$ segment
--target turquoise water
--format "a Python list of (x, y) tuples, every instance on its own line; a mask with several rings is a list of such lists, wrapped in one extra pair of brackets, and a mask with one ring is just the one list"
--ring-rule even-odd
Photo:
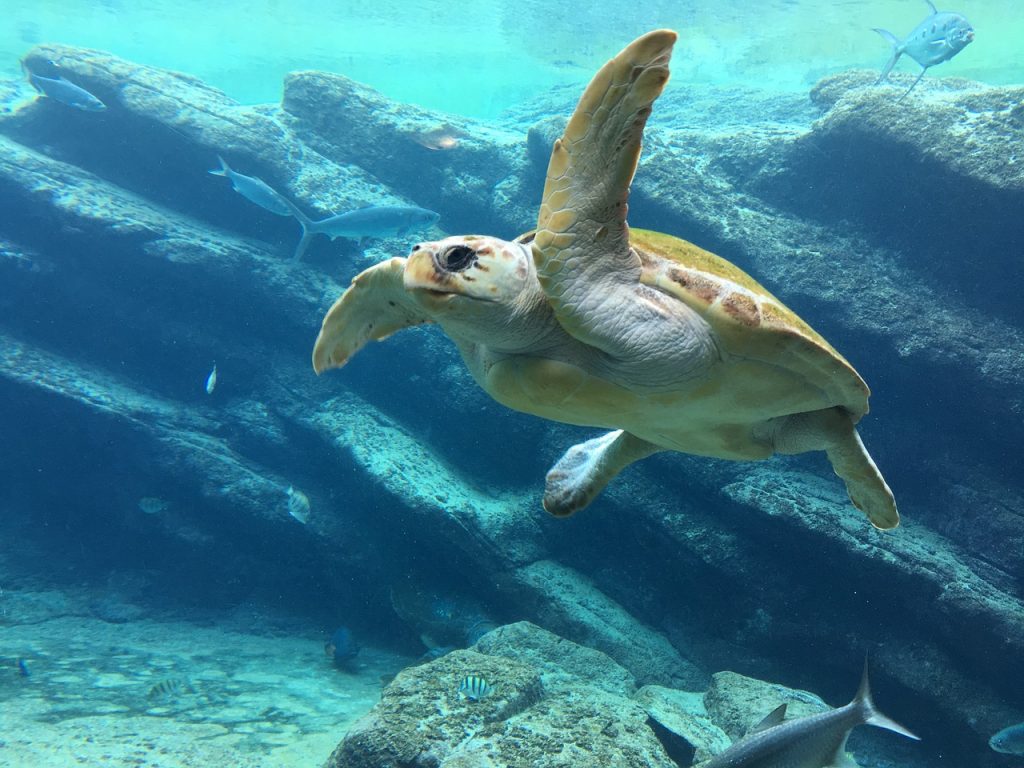
[[(537, 768), (479, 757), (493, 734), (510, 750), (569, 747), (549, 768), (691, 768), (699, 747), (716, 753), (790, 696), (793, 716), (850, 700), (867, 654), (877, 705), (924, 740), (858, 727), (849, 744), (863, 768), (1002, 768), (1015, 763), (989, 748), (990, 735), (1024, 719), (1024, 393), (1024, 216), (1024, 89), (947, 82), (1024, 83), (1021, 0), (965, 3), (977, 39), (900, 100), (918, 67), (902, 59), (895, 84), (874, 84), (890, 50), (873, 26), (905, 36), (929, 11), (923, 0), (589, 3), (524, 0), (230, 3), (111, 0), (7, 5), (0, 21), (0, 768), (139, 767), (366, 768), (355, 727), (351, 760), (325, 760), (370, 709), (411, 716), (389, 733), (433, 739), (438, 725), (487, 766)], [(821, 451), (754, 462), (664, 452), (625, 469), (586, 510), (567, 518), (545, 512), (546, 486), (601, 429), (628, 426), (636, 402), (595, 385), (603, 403), (556, 424), (491, 400), (459, 357), (494, 342), (480, 379), (509, 384), (499, 366), (525, 348), (545, 376), (522, 381), (544, 398), (573, 387), (572, 361), (650, 385), (633, 332), (597, 350), (531, 277), (517, 299), (478, 302), (407, 283), (432, 263), (441, 287), (493, 284), (488, 300), (534, 272), (525, 248), (501, 246), (504, 264), (476, 238), (430, 243), (469, 232), (509, 238), (535, 226), (551, 149), (587, 80), (636, 36), (658, 26), (679, 30), (669, 85), (652, 109), (627, 214), (640, 249), (643, 227), (683, 237), (746, 270), (838, 349), (871, 387), (871, 411), (856, 426), (900, 504), (897, 530), (872, 529)], [(741, 289), (718, 303), (739, 322), (662, 341), (673, 353), (705, 341), (715, 365), (751, 358), (700, 389), (702, 419), (734, 419), (807, 405), (790, 384), (826, 361), (791, 337), (745, 336), (749, 299)], [(701, 252), (680, 249), (651, 311), (709, 297)], [(107, 105), (31, 91), (17, 63), (29, 52), (38, 77), (62, 73)], [(342, 369), (315, 376), (310, 356), (326, 313), (334, 352), (378, 336)], [(671, 431), (685, 393), (649, 399)], [(747, 424), (763, 448), (792, 448), (771, 438), (777, 421)], [(482, 676), (493, 693), (469, 700), (459, 691), (466, 676)], [(844, 406), (862, 390), (830, 359)], [(570, 203), (582, 210), (612, 174), (598, 175)], [(710, 717), (703, 732), (669, 732), (682, 716)], [(608, 758), (623, 745), (643, 755), (644, 740), (662, 760)], [(591, 114), (593, 126), (626, 114), (610, 107)], [(672, 311), (700, 330), (709, 325), (681, 305)], [(552, 347), (522, 342), (545, 324)], [(437, 766), (432, 745), (408, 765)], [(608, 303), (587, 280), (561, 280)], [(771, 372), (801, 358), (790, 381)]]
[[(903, 36), (925, 17), (927, 6), (919, 0), (821, 0), (723, 3), (712, 0), (634, 3), (565, 3), (542, 0), (471, 0), (461, 3), (389, 0), (371, 3), (311, 1), (223, 3), (147, 0), (140, 2), (59, 2), (10, 4), (0, 31), (0, 74), (17, 72), (16, 60), (34, 43), (56, 42), (105, 50), (141, 63), (190, 72), (246, 104), (278, 101), (284, 74), (292, 70), (317, 69), (339, 72), (376, 88), (395, 99), (468, 116), (489, 117), (555, 84), (585, 82), (598, 64), (626, 40), (658, 25), (680, 30), (673, 77), (696, 83), (748, 83), (783, 89), (802, 89), (828, 73), (851, 67), (881, 68), (888, 56), (887, 44), (870, 29), (881, 26)], [(1024, 65), (1019, 54), (1024, 36), (1024, 15), (1017, 0), (986, 0), (949, 9), (965, 13), (978, 32), (974, 44), (935, 74), (964, 76), (995, 84), (1024, 82)], [(912, 72), (917, 66), (904, 60), (899, 67)]]

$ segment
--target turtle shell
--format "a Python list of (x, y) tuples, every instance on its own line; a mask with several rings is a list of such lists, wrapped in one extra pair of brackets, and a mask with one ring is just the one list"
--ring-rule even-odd
[(810, 326), (749, 275), (732, 263), (682, 239), (653, 231), (630, 228), (630, 243), (640, 258), (642, 267), (641, 282), (677, 298), (699, 314), (711, 327), (724, 354), (743, 360), (754, 361), (782, 369), (792, 375), (779, 380), (788, 380), (790, 387), (802, 380), (808, 385), (808, 410), (836, 404), (849, 411), (855, 422), (868, 412), (869, 388), (850, 363)]

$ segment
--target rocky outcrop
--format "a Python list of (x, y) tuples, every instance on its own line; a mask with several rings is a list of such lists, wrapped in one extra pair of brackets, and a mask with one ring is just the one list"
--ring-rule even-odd
[(788, 719), (803, 717), (827, 711), (829, 707), (817, 696), (805, 691), (797, 691), (780, 685), (751, 678), (728, 671), (714, 673), (711, 685), (703, 697), (703, 702), (712, 720), (735, 742), (760, 722), (762, 718), (782, 704), (787, 705), (786, 714)]
[[(365, 717), (356, 723), (327, 762), (326, 768), (385, 768), (403, 766), (525, 768), (608, 764), (622, 766), (673, 768), (676, 764), (669, 758), (647, 723), (646, 711), (627, 697), (628, 675), (607, 658), (525, 623), (497, 629), (482, 638), (474, 650), (456, 651), (436, 661), (404, 671), (383, 692), (380, 703)], [(469, 673), (484, 678), (494, 690), (478, 701), (459, 695), (460, 681)]]
[[(792, 719), (827, 711), (829, 707), (815, 694), (729, 672), (715, 673), (708, 689), (700, 692), (648, 685), (636, 692), (630, 675), (602, 653), (575, 644), (526, 622), (496, 628), (481, 638), (471, 650), (453, 652), (438, 660), (405, 670), (386, 688), (378, 705), (351, 728), (324, 768), (388, 768), (400, 766), (497, 767), (593, 765), (636, 766), (696, 766), (737, 741), (780, 704), (787, 704), (786, 717)], [(892, 755), (892, 746), (859, 734), (857, 753), (867, 752), (870, 766), (890, 764), (873, 754)], [(460, 682), (467, 674), (482, 677), (493, 690), (476, 701), (458, 693)], [(909, 765), (913, 757), (900, 756)]]
[[(324, 72), (296, 72), (286, 77), (282, 107), (286, 124), (308, 145), (335, 161), (374, 169), (375, 176), (415, 200), (431, 200), (436, 209), (455, 212), (441, 222), (449, 229), (511, 238), (533, 227), (540, 193), (539, 185), (524, 183), (525, 158), (522, 153), (522, 133), (460, 117), (440, 114), (392, 102), (372, 89), (343, 76)], [(448, 138), (452, 144), (438, 147), (431, 143), (434, 138)]]

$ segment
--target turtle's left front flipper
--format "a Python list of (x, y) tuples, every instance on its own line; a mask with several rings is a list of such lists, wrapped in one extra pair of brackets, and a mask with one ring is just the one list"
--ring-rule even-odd
[(313, 351), (313, 368), (318, 375), (331, 368), (340, 368), (370, 340), (378, 341), (405, 327), (431, 322), (419, 306), (409, 297), (403, 286), (403, 277), (406, 259), (396, 257), (365, 270), (354, 278), (351, 285), (326, 314)]
[(533, 245), (533, 258), (539, 281), (560, 323), (570, 333), (586, 343), (605, 348), (604, 334), (594, 330), (591, 301), (599, 302), (618, 285), (636, 286), (640, 276), (640, 259), (630, 249), (626, 216), (629, 187), (635, 173), (645, 126), (653, 104), (669, 79), (669, 61), (677, 33), (663, 28), (635, 39), (593, 77), (565, 130), (552, 149)]

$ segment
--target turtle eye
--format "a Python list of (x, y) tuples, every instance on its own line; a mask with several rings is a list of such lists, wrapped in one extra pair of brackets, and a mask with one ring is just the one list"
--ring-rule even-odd
[(476, 263), (477, 259), (476, 251), (469, 247), (464, 245), (455, 245), (447, 248), (441, 251), (436, 257), (437, 264), (440, 269), (450, 272), (459, 272), (464, 271)]

